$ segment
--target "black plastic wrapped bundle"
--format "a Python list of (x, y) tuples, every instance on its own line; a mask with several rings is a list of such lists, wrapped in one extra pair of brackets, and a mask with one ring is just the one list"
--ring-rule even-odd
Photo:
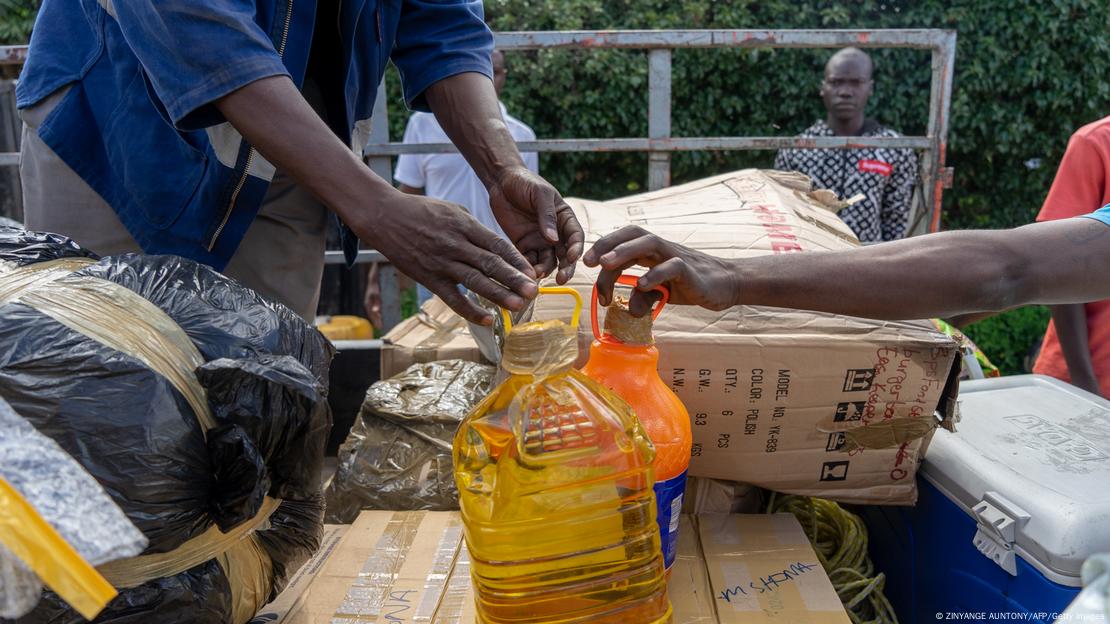
[[(98, 260), (64, 237), (0, 227), (0, 394), (26, 419), (66, 450), (98, 481), (151, 544), (142, 556), (103, 567), (106, 578), (122, 590), (96, 621), (109, 622), (162, 622), (243, 622), (276, 593), (319, 543), (323, 509), (319, 478), (330, 419), (326, 398), (327, 372), (333, 351), (326, 339), (292, 312), (196, 262), (170, 256), (125, 255)], [(19, 622), (77, 623), (85, 621), (49, 592), (37, 608)]]

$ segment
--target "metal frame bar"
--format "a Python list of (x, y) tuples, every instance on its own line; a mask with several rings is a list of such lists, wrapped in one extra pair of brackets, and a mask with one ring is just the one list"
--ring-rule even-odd
[[(25, 63), (27, 56), (28, 46), (8, 46), (0, 46), (0, 66), (20, 66)], [(0, 167), (18, 166), (20, 160), (18, 151), (14, 152), (6, 152), (0, 151)]]
[(934, 144), (926, 153), (926, 161), (922, 173), (925, 201), (929, 211), (929, 232), (937, 232), (940, 228), (943, 191), (951, 186), (951, 171), (946, 169), (946, 149), (956, 46), (956, 33), (951, 31), (945, 31), (950, 35), (937, 46), (932, 49), (932, 74), (929, 115), (927, 135)]
[(657, 190), (670, 185), (671, 179), (671, 161), (670, 152), (665, 150), (650, 150), (651, 142), (662, 143), (667, 141), (671, 138), (672, 116), (672, 53), (670, 49), (653, 48), (648, 52), (649, 66), (649, 92), (648, 97), (649, 145), (648, 186), (649, 190)]
[(740, 47), (745, 48), (797, 48), (846, 47), (933, 49), (942, 46), (949, 36), (954, 37), (954, 31), (938, 29), (710, 29), (704, 30), (681, 29), (677, 30), (617, 30), (505, 32), (496, 34), (496, 47), (505, 50), (528, 50), (542, 48), (615, 48), (622, 49)]
[[(653, 191), (670, 184), (670, 152), (679, 151), (767, 150), (789, 148), (819, 148), (846, 149), (868, 147), (908, 148), (923, 151), (921, 171), (923, 202), (929, 213), (927, 221), (930, 232), (939, 230), (942, 193), (951, 177), (944, 164), (956, 43), (955, 31), (929, 29), (832, 30), (717, 30), (508, 32), (495, 34), (497, 47), (502, 50), (571, 49), (615, 48), (648, 50), (648, 95), (649, 125), (647, 138), (582, 139), (552, 139), (518, 143), (522, 151), (551, 152), (592, 152), (633, 151), (649, 153), (648, 188)], [(865, 48), (902, 48), (932, 50), (930, 104), (927, 136), (888, 137), (671, 137), (671, 68), (672, 50), (682, 48), (834, 48), (852, 45)], [(410, 153), (438, 153), (458, 151), (452, 144), (430, 144), (408, 145), (388, 141), (388, 123), (377, 124), (362, 154), (380, 175), (390, 169), (390, 157)], [(376, 118), (389, 116), (383, 98), (379, 98), (374, 114)], [(391, 181), (391, 174), (382, 176)]]
[[(504, 50), (530, 50), (550, 48), (594, 49), (599, 48), (647, 50), (649, 67), (648, 94), (649, 123), (648, 138), (592, 139), (556, 139), (520, 143), (521, 150), (545, 152), (579, 152), (640, 151), (649, 153), (648, 186), (652, 191), (670, 184), (670, 152), (678, 151), (766, 150), (788, 148), (818, 148), (845, 149), (867, 147), (911, 148), (924, 151), (921, 168), (923, 202), (928, 212), (928, 229), (935, 232), (940, 226), (943, 191), (950, 184), (951, 172), (945, 169), (947, 137), (957, 33), (950, 30), (929, 29), (793, 30), (716, 29), (712, 30), (545, 31), (497, 33), (496, 46)], [(928, 129), (926, 137), (824, 137), (813, 139), (790, 137), (671, 137), (671, 50), (681, 48), (835, 48), (849, 45), (867, 48), (903, 48), (932, 50)], [(450, 144), (405, 145), (388, 141), (388, 110), (383, 82), (379, 87), (368, 141), (362, 152), (375, 173), (392, 182), (390, 157), (407, 153), (436, 153), (458, 151)], [(0, 65), (19, 65), (26, 60), (27, 46), (0, 46)], [(18, 165), (18, 153), (0, 153), (0, 166)]]
[[(387, 263), (388, 259), (382, 254), (375, 250), (359, 250), (355, 263), (372, 263), (376, 262), (383, 263)], [(329, 250), (325, 252), (325, 264), (329, 265), (346, 264), (345, 253), (340, 250)]]
[[(588, 151), (595, 152), (620, 152), (655, 151), (659, 152), (745, 150), (775, 150), (785, 148), (854, 148), (877, 147), (931, 149), (932, 143), (928, 137), (833, 137), (666, 137), (648, 138), (576, 139), (551, 139), (531, 141), (521, 141), (516, 143), (521, 152), (538, 151), (568, 153)], [(395, 156), (403, 154), (422, 154), (458, 152), (457, 148), (451, 143), (431, 143), (409, 144), (395, 142), (391, 143), (367, 145), (368, 156)]]

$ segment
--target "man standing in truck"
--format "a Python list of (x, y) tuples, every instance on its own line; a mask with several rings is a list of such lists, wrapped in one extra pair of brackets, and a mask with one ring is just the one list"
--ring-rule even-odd
[[(860, 198), (837, 213), (862, 242), (880, 242), (900, 239), (908, 233), (911, 215), (913, 188), (917, 178), (917, 159), (912, 149), (861, 148), (857, 149), (785, 149), (776, 154), (775, 169), (805, 172), (818, 187), (832, 190), (844, 201)], [(800, 137), (861, 136), (868, 137), (899, 137), (899, 133), (865, 116), (866, 105), (874, 90), (872, 59), (858, 48), (845, 48), (835, 53), (827, 62), (820, 92), (828, 116), (803, 132)]]

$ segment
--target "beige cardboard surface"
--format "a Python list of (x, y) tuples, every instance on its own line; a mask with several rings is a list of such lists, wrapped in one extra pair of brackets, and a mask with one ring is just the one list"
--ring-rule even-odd
[(255, 617), (251, 620), (250, 624), (286, 624), (290, 615), (303, 601), (306, 590), (322, 569), (327, 561), (334, 553), (349, 529), (349, 525), (325, 525), (319, 550), (291, 577), (284, 590), (270, 603), (263, 607)]
[(706, 477), (688, 477), (684, 495), (682, 513), (687, 514), (718, 513), (759, 513), (764, 506), (761, 488), (749, 484), (733, 481), (714, 479)]
[(684, 514), (680, 519), (680, 527), (675, 559), (672, 565), (668, 582), (668, 588), (674, 615), (674, 622), (685, 624), (714, 624), (718, 622), (713, 590), (701, 548), (698, 532), (692, 516)]
[(470, 559), (464, 540), (460, 545), (459, 551), (455, 564), (448, 579), (439, 607), (432, 624), (473, 624), (476, 619), (476, 611), (470, 576)]
[[(659, 371), (687, 406), (693, 420), (694, 444), (690, 475), (746, 482), (785, 492), (822, 496), (840, 501), (909, 504), (916, 500), (915, 472), (935, 423), (933, 416), (939, 405), (947, 416), (954, 405), (955, 385), (947, 384), (958, 354), (956, 343), (926, 322), (885, 322), (783, 309), (738, 306), (719, 313), (692, 307), (668, 307), (655, 323), (655, 334), (661, 355)], [(757, 170), (743, 170), (667, 189), (606, 202), (568, 199), (587, 231), (587, 247), (603, 235), (635, 223), (661, 236), (718, 256), (740, 258), (766, 254), (845, 249), (858, 245), (850, 230), (829, 210), (802, 190), (807, 183), (793, 175)], [(535, 318), (569, 318), (571, 302), (567, 297), (540, 297), (536, 306)], [(597, 272), (580, 265), (571, 283), (588, 301)], [(588, 311), (580, 328), (583, 347), (590, 341)]]
[(754, 624), (778, 622), (797, 624), (849, 624), (850, 620), (796, 519), (790, 514), (701, 514), (696, 519), (702, 551), (710, 580), (718, 621), (722, 624)]
[[(458, 512), (404, 512), (370, 511), (362, 513), (324, 564), (290, 616), (281, 624), (350, 624), (391, 623), (470, 624), (476, 620), (469, 575), (469, 560), (462, 539)], [(682, 516), (678, 551), (669, 582), (675, 624), (699, 624), (765, 622), (788, 624), (839, 624), (849, 621), (822, 569), (796, 520), (791, 515), (724, 515)]]
[[(338, 548), (311, 585), (299, 608), (289, 622), (293, 624), (356, 624), (417, 622), (432, 623), (461, 622), (470, 600), (458, 600), (460, 580), (451, 578), (462, 541), (461, 524), (457, 513), (368, 511), (361, 513)], [(469, 597), (469, 571), (465, 567), (466, 590)], [(456, 619), (450, 619), (448, 611), (456, 612)]]
[(401, 322), (383, 338), (381, 357), (381, 379), (387, 379), (403, 371), (412, 364), (454, 359), (483, 362), (480, 351), (470, 335), (466, 322), (436, 297), (425, 304), (420, 313)]

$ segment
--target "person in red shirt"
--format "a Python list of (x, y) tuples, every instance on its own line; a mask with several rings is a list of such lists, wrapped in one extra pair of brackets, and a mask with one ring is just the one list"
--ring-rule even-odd
[[(1052, 376), (1094, 393), (1110, 398), (1110, 299), (1088, 303), (1072, 303), (1052, 306), (1052, 320), (1047, 330), (1040, 353), (1033, 370), (1037, 373)], [(1036, 220), (1040, 222), (1070, 218), (1085, 214), (1110, 202), (1110, 116), (1082, 127), (1073, 134), (1047, 197)]]

